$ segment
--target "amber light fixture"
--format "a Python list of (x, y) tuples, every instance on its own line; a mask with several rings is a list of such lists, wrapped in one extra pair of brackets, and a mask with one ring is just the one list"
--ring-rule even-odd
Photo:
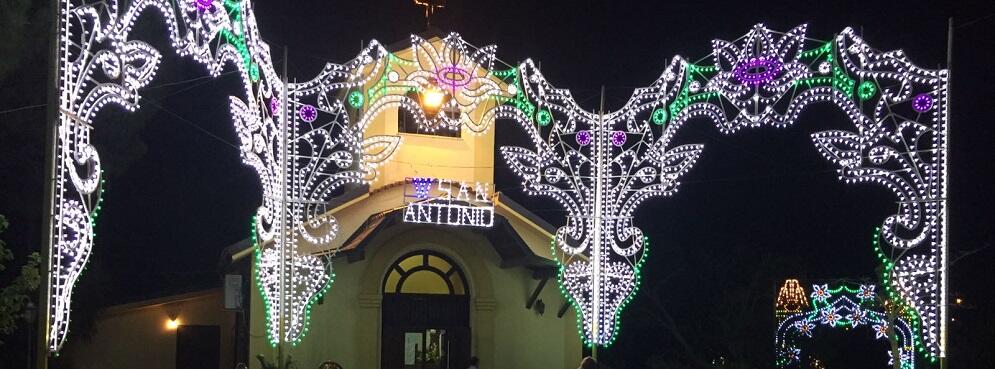
[(179, 319), (177, 318), (172, 318), (168, 320), (167, 320), (165, 325), (167, 330), (175, 330), (179, 327), (180, 323)]
[(438, 112), (442, 105), (445, 103), (446, 97), (445, 93), (440, 90), (432, 88), (423, 90), (421, 98), (421, 102), (423, 109), (429, 112)]

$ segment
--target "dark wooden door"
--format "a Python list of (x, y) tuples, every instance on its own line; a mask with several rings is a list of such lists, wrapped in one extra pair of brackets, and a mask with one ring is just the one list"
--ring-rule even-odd
[[(382, 334), (381, 369), (452, 369), (463, 368), (468, 365), (470, 353), (469, 300), (467, 296), (459, 295), (404, 294), (384, 294), (382, 306)], [(433, 360), (426, 360), (425, 351), (432, 352), (431, 347), (432, 343), (439, 347), (434, 351), (441, 356)], [(418, 345), (415, 363), (411, 362), (412, 344)], [(437, 338), (429, 343), (428, 336)]]
[(470, 347), (471, 332), (469, 327), (454, 327), (449, 330), (450, 358), (449, 369), (463, 369), (469, 367), (469, 363), (471, 346)]

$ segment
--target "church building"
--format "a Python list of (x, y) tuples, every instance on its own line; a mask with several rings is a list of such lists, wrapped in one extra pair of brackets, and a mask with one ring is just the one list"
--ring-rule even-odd
[[(309, 332), (299, 344), (285, 350), (304, 369), (330, 359), (347, 368), (467, 368), (471, 356), (479, 358), (479, 368), (575, 368), (583, 352), (573, 311), (556, 286), (556, 265), (550, 254), (555, 228), (500, 192), (494, 191), (495, 127), (478, 134), (465, 128), (424, 130), (415, 123), (413, 115), (402, 109), (388, 109), (378, 115), (367, 130), (372, 135), (399, 135), (403, 143), (393, 158), (381, 168), (376, 182), (346, 192), (329, 212), (339, 223), (339, 236), (325, 249), (314, 253), (336, 252), (333, 261), (334, 284), (311, 310)], [(262, 296), (251, 292), (250, 356), (276, 357), (277, 351), (268, 342)], [(401, 57), (410, 56), (411, 48), (391, 51)]]
[[(122, 369), (137, 361), (150, 369), (231, 368), (263, 368), (261, 361), (272, 363), (280, 356), (291, 359), (295, 368), (332, 368), (332, 361), (347, 369), (464, 369), (477, 357), (480, 369), (516, 368), (575, 369), (584, 353), (574, 311), (557, 287), (557, 264), (550, 253), (555, 228), (494, 188), (496, 126), (478, 133), (466, 127), (426, 129), (409, 111), (395, 107), (381, 110), (366, 129), (366, 136), (400, 136), (402, 143), (389, 161), (377, 168), (377, 180), (347, 189), (326, 207), (338, 226), (338, 237), (321, 247), (310, 245), (307, 252), (329, 259), (334, 283), (311, 307), (305, 336), (296, 344), (272, 345), (267, 326), (266, 303), (256, 287), (258, 275), (255, 271), (257, 245), (248, 239), (226, 248), (219, 259), (219, 288), (203, 289), (107, 308), (98, 316), (92, 338), (72, 342), (66, 349), (67, 360), (77, 369)], [(388, 49), (399, 58), (411, 58), (414, 49), (408, 44)], [(436, 114), (456, 114), (441, 100)], [(470, 113), (479, 116), (496, 102), (489, 101)], [(425, 39), (434, 46), (444, 41), (437, 36)], [(465, 77), (454, 71), (453, 80)]]

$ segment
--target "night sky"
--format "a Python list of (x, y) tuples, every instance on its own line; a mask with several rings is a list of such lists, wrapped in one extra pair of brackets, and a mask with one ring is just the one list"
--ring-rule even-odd
[[(475, 46), (498, 44), (498, 58), (512, 65), (529, 57), (540, 62), (545, 77), (557, 87), (570, 88), (582, 107), (596, 110), (603, 85), (607, 110), (620, 108), (635, 88), (652, 83), (675, 54), (694, 60), (711, 53), (710, 39), (735, 40), (758, 22), (781, 32), (807, 22), (809, 38), (828, 39), (848, 26), (859, 30), (871, 45), (881, 50), (903, 49), (921, 67), (940, 67), (946, 65), (948, 16), (955, 17), (950, 169), (951, 294), (965, 298), (965, 305), (951, 310), (951, 362), (953, 368), (992, 367), (995, 358), (986, 345), (995, 341), (990, 265), (995, 259), (991, 161), (995, 156), (991, 84), (995, 39), (995, 4), (904, 2), (901, 6), (867, 1), (782, 2), (662, 1), (632, 2), (558, 1), (522, 2), (450, 0), (432, 21), (442, 32), (456, 31)], [(878, 264), (871, 248), (872, 230), (898, 208), (890, 192), (873, 184), (845, 185), (812, 145), (808, 135), (817, 131), (849, 128), (843, 115), (830, 107), (808, 109), (795, 127), (749, 129), (727, 136), (705, 121), (687, 125), (677, 143), (705, 143), (705, 151), (675, 197), (648, 200), (636, 215), (636, 222), (649, 236), (652, 250), (639, 295), (624, 315), (620, 338), (602, 357), (617, 368), (665, 367), (668, 361), (691, 365), (724, 357), (766, 368), (772, 358), (772, 304), (777, 285), (787, 277), (809, 281), (844, 278), (871, 279)], [(227, 92), (240, 90), (232, 73), (211, 81), (199, 65), (166, 52), (166, 37), (158, 23), (146, 18), (138, 27), (165, 55), (159, 74), (146, 93), (142, 112), (131, 115), (109, 110), (98, 119), (95, 139), (107, 171), (107, 190), (91, 265), (80, 282), (74, 330), (85, 332), (88, 319), (100, 306), (220, 285), (217, 269), (221, 250), (249, 235), (249, 220), (259, 204), (260, 187), (253, 171), (241, 163), (227, 106)], [(407, 1), (256, 0), (255, 11), (261, 32), (280, 63), (282, 47), (288, 47), (290, 76), (305, 79), (312, 77), (328, 61), (343, 62), (353, 58), (370, 38), (392, 45), (426, 29), (422, 9)], [(0, 113), (0, 170), (0, 210), (13, 224), (4, 237), (21, 260), (27, 250), (38, 248), (40, 232), (42, 131), (17, 125), (43, 125), (43, 109)], [(14, 76), (0, 80), (0, 111), (44, 102), (44, 50)], [(865, 346), (859, 338), (820, 337), (828, 367), (885, 367), (885, 346)], [(554, 202), (525, 196), (509, 169), (497, 161), (496, 186), (558, 226), (564, 215)], [(512, 122), (498, 122), (497, 145), (523, 145), (525, 139)]]

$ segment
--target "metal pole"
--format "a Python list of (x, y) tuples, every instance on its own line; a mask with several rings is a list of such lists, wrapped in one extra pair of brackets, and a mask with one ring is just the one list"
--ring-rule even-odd
[(282, 79), (283, 85), (281, 103), (281, 156), (281, 207), (280, 236), (278, 240), (280, 249), (280, 308), (278, 312), (278, 369), (284, 369), (284, 341), (286, 302), (285, 294), (287, 273), (286, 255), (287, 251), (287, 190), (288, 172), (287, 168), (288, 150), (287, 146), (289, 142), (287, 129), (289, 112), (288, 93), (288, 49), (285, 45), (283, 59), (283, 74)]
[(947, 56), (947, 72), (945, 105), (944, 140), (942, 168), (943, 172), (943, 196), (942, 233), (942, 258), (943, 277), (941, 281), (941, 295), (940, 369), (948, 369), (946, 352), (947, 340), (948, 310), (948, 295), (949, 265), (948, 257), (949, 245), (949, 184), (949, 175), (950, 131), (951, 118), (950, 111), (950, 101), (952, 81), (952, 56), (954, 25), (953, 17), (949, 17), (948, 21)]
[(38, 313), (35, 353), (35, 367), (39, 369), (47, 369), (49, 350), (48, 344), (51, 313), (51, 283), (50, 274), (52, 254), (54, 216), (53, 212), (56, 187), (57, 149), (58, 140), (57, 135), (60, 115), (61, 58), (62, 51), (61, 44), (62, 6), (64, 0), (51, 0), (50, 18), (49, 77), (47, 104), (45, 155), (45, 176), (44, 181), (45, 191), (43, 195), (42, 242), (39, 248), (41, 262), (39, 266), (40, 283), (38, 289)]
[(603, 158), (605, 149), (604, 144), (606, 133), (604, 127), (604, 113), (605, 87), (602, 85), (598, 123), (598, 127), (595, 131), (595, 148), (594, 153), (596, 158), (595, 173), (595, 196), (594, 235), (595, 241), (592, 256), (593, 261), (592, 276), (593, 287), (592, 332), (592, 357), (596, 362), (598, 355), (599, 319), (601, 315), (600, 288), (602, 234), (603, 208), (603, 181), (605, 176)]

